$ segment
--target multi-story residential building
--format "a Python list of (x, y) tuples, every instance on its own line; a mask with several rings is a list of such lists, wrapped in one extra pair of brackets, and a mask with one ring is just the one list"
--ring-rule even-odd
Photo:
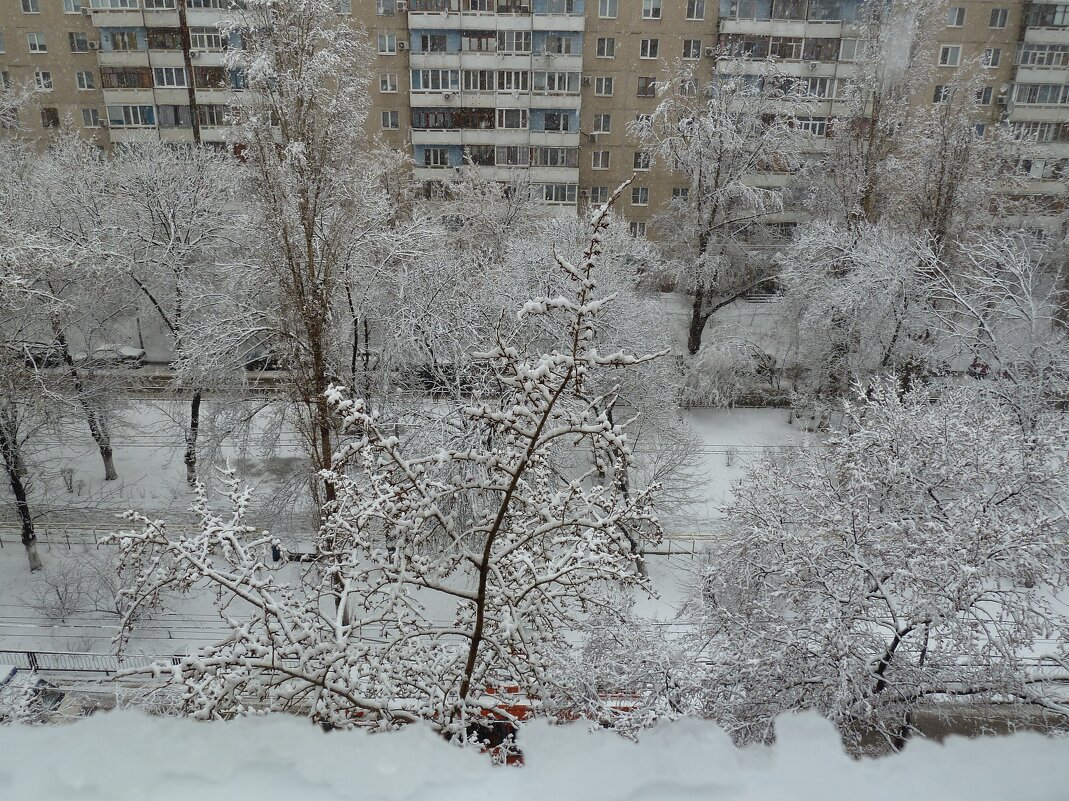
[[(432, 185), (468, 159), (491, 179), (525, 182), (548, 210), (567, 210), (602, 200), (627, 177), (636, 177), (619, 207), (637, 235), (645, 232), (648, 221), (681, 187), (677, 175), (654, 168), (627, 132), (628, 123), (657, 106), (656, 85), (677, 62), (693, 66), (702, 81), (739, 66), (723, 54), (775, 60), (778, 69), (801, 80), (811, 98), (803, 124), (819, 141), (838, 112), (837, 99), (864, 44), (857, 23), (859, 0), (376, 0), (341, 0), (337, 10), (367, 30), (375, 53), (371, 79), (370, 133), (411, 155), (415, 175)], [(0, 0), (0, 78), (52, 87), (21, 121), (30, 129), (79, 126), (103, 144), (150, 137), (177, 142), (193, 140), (222, 141), (226, 107), (242, 78), (222, 69), (223, 49), (240, 45), (240, 36), (222, 37), (217, 27), (230, 0), (185, 0), (184, 24), (178, 0)], [(1061, 209), (1061, 169), (1069, 152), (1069, 5), (1015, 0), (953, 0), (937, 38), (932, 84), (918, 93), (915, 102), (938, 102), (956, 67), (978, 57), (987, 63), (979, 102), (991, 112), (984, 126), (1005, 123), (1038, 139), (1041, 157), (1032, 162), (1029, 192), (1044, 200), (1036, 206), (1042, 217)], [(188, 29), (190, 46), (182, 48), (183, 30)]]

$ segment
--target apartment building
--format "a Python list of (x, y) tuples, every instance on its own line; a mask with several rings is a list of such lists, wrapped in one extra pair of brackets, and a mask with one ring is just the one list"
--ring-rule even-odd
[[(372, 66), (370, 132), (411, 155), (416, 176), (432, 186), (468, 158), (491, 179), (524, 182), (549, 212), (572, 213), (583, 204), (603, 201), (623, 180), (636, 175), (619, 208), (639, 236), (651, 218), (681, 187), (679, 177), (654, 169), (627, 133), (628, 122), (655, 109), (657, 84), (676, 63), (691, 64), (703, 81), (746, 64), (733, 56), (775, 60), (779, 70), (802, 81), (811, 97), (803, 124), (819, 141), (837, 112), (837, 100), (865, 46), (856, 23), (860, 0), (356, 0), (340, 0), (338, 12), (367, 29), (376, 55)], [(222, 141), (226, 108), (242, 80), (221, 67), (224, 48), (240, 46), (240, 36), (223, 37), (217, 29), (231, 0), (185, 0), (184, 14), (192, 45), (186, 62), (178, 0), (0, 0), (0, 77), (9, 82), (34, 82), (46, 89), (38, 108), (24, 113), (23, 125), (42, 133), (58, 125), (79, 127), (103, 145), (148, 138), (183, 141)], [(979, 102), (991, 111), (984, 125), (1007, 124), (1038, 139), (1040, 152), (1024, 190), (1038, 197), (1036, 225), (1048, 225), (1060, 211), (1065, 188), (1060, 178), (1069, 153), (1069, 3), (954, 0), (937, 35), (933, 78), (915, 102), (938, 102), (956, 67), (978, 57), (987, 65)]]

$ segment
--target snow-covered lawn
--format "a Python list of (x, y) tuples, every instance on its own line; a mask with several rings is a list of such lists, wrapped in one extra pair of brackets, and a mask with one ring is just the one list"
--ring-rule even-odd
[[(39, 534), (46, 571), (31, 576), (16, 529), (10, 522), (0, 528), (0, 650), (53, 650), (103, 653), (111, 650), (117, 616), (90, 608), (88, 599), (73, 605), (79, 611), (58, 616), (44, 612), (40, 598), (59, 574), (77, 571), (89, 559), (107, 563), (115, 559), (116, 549), (96, 544), (95, 537), (123, 526), (117, 515), (130, 508), (182, 525), (188, 518), (187, 511), (192, 495), (185, 482), (180, 426), (185, 404), (141, 401), (125, 411), (123, 424), (116, 433), (116, 463), (121, 479), (104, 483), (97, 453), (89, 436), (50, 444), (40, 456), (50, 464), (49, 483), (37, 486), (38, 512), (48, 509), (52, 520), (62, 520), (64, 525), (41, 524)], [(650, 573), (658, 598), (639, 598), (637, 612), (664, 622), (672, 618), (685, 592), (693, 559), (688, 554), (703, 547), (702, 538), (716, 534), (720, 505), (728, 498), (731, 482), (741, 476), (746, 464), (768, 449), (796, 444), (800, 432), (787, 422), (787, 411), (775, 409), (696, 409), (683, 413), (703, 444), (700, 463), (693, 472), (700, 500), (664, 521), (669, 532), (681, 538), (662, 547), (672, 555), (650, 556)], [(305, 465), (292, 432), (283, 432), (268, 446), (266, 418), (256, 434), (241, 441), (225, 440), (218, 453), (242, 474), (260, 499), (271, 500), (286, 486), (304, 475)], [(225, 631), (208, 597), (192, 595), (174, 599), (170, 611), (144, 623), (131, 643), (131, 651), (154, 655), (182, 653)], [(304, 538), (297, 526), (277, 519), (268, 507), (258, 523), (297, 542)], [(71, 467), (75, 491), (68, 494), (58, 466)], [(89, 535), (72, 529), (84, 523)], [(1, 520), (14, 522), (9, 508)]]

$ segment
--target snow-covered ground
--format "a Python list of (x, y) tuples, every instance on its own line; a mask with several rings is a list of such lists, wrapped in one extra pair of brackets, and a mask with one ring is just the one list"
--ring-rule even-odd
[(0, 797), (25, 801), (270, 801), (277, 798), (292, 801), (470, 801), (474, 799), (588, 801), (924, 801), (1065, 801), (1069, 778), (1069, 742), (1026, 733), (1000, 738), (914, 742), (901, 754), (876, 760), (847, 758), (831, 725), (812, 714), (780, 718), (775, 746), (736, 749), (712, 723), (692, 719), (659, 727), (636, 745), (608, 732), (587, 733), (581, 726), (553, 727), (537, 721), (522, 729), (520, 743), (527, 763), (521, 768), (493, 767), (485, 756), (456, 749), (422, 727), (377, 736), (358, 731), (324, 733), (306, 722), (282, 715), (206, 725), (186, 719), (152, 718), (131, 711), (95, 715), (68, 726), (0, 727)]
[[(10, 509), (0, 522), (0, 650), (43, 650), (106, 653), (111, 650), (117, 616), (95, 608), (89, 591), (68, 605), (78, 611), (60, 610), (54, 584), (68, 584), (81, 576), (87, 563), (98, 561), (103, 567), (115, 559), (115, 550), (98, 542), (101, 536), (124, 525), (117, 515), (130, 508), (182, 525), (192, 496), (185, 482), (180, 422), (186, 410), (183, 403), (141, 401), (125, 410), (115, 438), (119, 481), (103, 482), (98, 453), (88, 435), (47, 444), (38, 457), (49, 464), (48, 481), (35, 487), (36, 511), (47, 510), (49, 521), (38, 526), (46, 571), (30, 575)], [(798, 441), (799, 431), (787, 423), (787, 411), (774, 409), (694, 409), (684, 414), (702, 443), (700, 463), (693, 470), (698, 500), (666, 520), (667, 531), (678, 538), (665, 543), (648, 562), (657, 598), (639, 598), (637, 612), (663, 621), (672, 619), (687, 588), (694, 550), (700, 551), (707, 537), (716, 535), (720, 506), (728, 499), (731, 483), (742, 475), (746, 465), (770, 448), (788, 447)], [(229, 460), (262, 500), (272, 500), (307, 474), (294, 434), (284, 430), (273, 438), (265, 415), (248, 438), (224, 440), (215, 455), (218, 460)], [(143, 623), (131, 643), (131, 652), (156, 656), (181, 653), (213, 639), (225, 631), (208, 597), (192, 595), (173, 599), (169, 611)], [(266, 505), (256, 523), (295, 540), (301, 539), (300, 528)], [(69, 467), (74, 492), (68, 492), (59, 465)]]

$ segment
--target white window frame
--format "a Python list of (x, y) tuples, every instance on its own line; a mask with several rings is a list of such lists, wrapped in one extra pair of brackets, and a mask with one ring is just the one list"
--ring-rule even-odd
[(686, 20), (691, 21), (701, 21), (705, 19), (705, 4), (706, 0), (687, 0), (686, 16)]
[(87, 70), (81, 70), (76, 72), (76, 86), (78, 90), (85, 91), (90, 91), (95, 90), (95, 81), (93, 71)]
[(47, 41), (43, 33), (35, 32), (26, 33), (29, 52), (32, 54), (48, 53)]
[(397, 73), (381, 73), (379, 76), (379, 93), (396, 93), (399, 91), (398, 86), (398, 77)]
[(650, 153), (636, 149), (633, 156), (633, 170), (639, 172), (646, 171), (650, 171), (652, 167), (652, 157)]
[[(938, 66), (943, 67), (958, 67), (960, 63), (962, 49), (961, 45), (941, 45), (939, 51)], [(952, 53), (953, 55), (953, 61), (949, 60)]]
[(397, 36), (393, 33), (379, 33), (377, 36), (377, 51), (379, 55), (397, 55)]
[(662, 0), (642, 0), (642, 5), (641, 16), (643, 20), (660, 20), (662, 15)]
[(157, 88), (188, 88), (188, 76), (186, 75), (184, 67), (153, 67), (153, 86)]
[(994, 29), (1005, 29), (1008, 24), (1008, 18), (1009, 8), (992, 8), (989, 20), (989, 28)]
[(592, 186), (589, 190), (589, 200), (591, 204), (598, 204), (602, 205), (608, 201), (609, 194), (607, 186)]
[(594, 96), (610, 97), (613, 96), (614, 84), (614, 78), (611, 76), (598, 76), (594, 78)]
[(439, 169), (449, 167), (449, 152), (447, 147), (439, 146), (425, 146), (423, 153), (423, 162), (422, 166), (426, 168)]
[(615, 59), (615, 49), (616, 39), (613, 37), (598, 37), (596, 41), (596, 58)]
[[(497, 128), (503, 130), (528, 130), (530, 126), (530, 117), (528, 109), (516, 108), (497, 108), (495, 120)], [(506, 123), (511, 115), (515, 115), (519, 119), (520, 125), (508, 125)]]
[(609, 150), (599, 150), (591, 152), (591, 170), (606, 170), (610, 168), (610, 162), (611, 158)]
[(966, 18), (966, 7), (948, 7), (947, 27), (958, 28), (964, 27)]
[(633, 238), (646, 237), (647, 225), (646, 221), (629, 221), (629, 233)]
[(40, 0), (21, 0), (21, 9), (24, 14), (40, 14)]
[[(592, 122), (592, 132), (602, 134), (607, 134), (611, 133), (612, 114), (607, 113), (600, 113), (594, 115)], [(606, 121), (609, 124), (606, 126)]]
[(50, 92), (54, 90), (54, 82), (51, 71), (37, 69), (34, 74), (35, 80), (35, 86), (40, 90)]
[(613, 19), (617, 18), (618, 12), (618, 0), (598, 0), (598, 12), (599, 18), (606, 19)]
[(985, 48), (982, 58), (982, 66), (991, 69), (996, 68), (1000, 65), (1002, 48), (997, 47)]
[(631, 194), (631, 205), (638, 207), (645, 207), (649, 206), (650, 196), (649, 187), (641, 186), (632, 187)]
[(80, 14), (83, 7), (80, 0), (63, 0), (63, 9), (65, 14)]
[(683, 39), (683, 45), (682, 58), (685, 60), (697, 60), (701, 58), (702, 50), (702, 39)]
[(400, 128), (399, 121), (399, 112), (395, 110), (383, 110), (380, 115), (380, 125), (383, 130), (397, 130)]
[(659, 39), (655, 38), (644, 38), (640, 40), (640, 59), (657, 59), (659, 51)]

